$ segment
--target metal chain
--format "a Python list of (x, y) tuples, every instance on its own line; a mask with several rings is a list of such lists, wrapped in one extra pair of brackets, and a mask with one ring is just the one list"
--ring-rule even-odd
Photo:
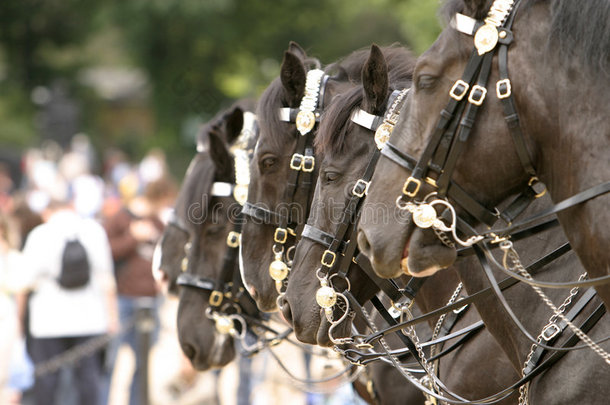
[(102, 349), (104, 347), (113, 339), (120, 334), (124, 333), (135, 325), (136, 321), (135, 317), (128, 321), (117, 333), (105, 335), (90, 339), (83, 343), (61, 353), (44, 362), (35, 365), (35, 377), (40, 377), (55, 372), (61, 368), (74, 365), (83, 358), (87, 357)]
[[(447, 313), (443, 313), (439, 318), (436, 323), (431, 339), (431, 341), (437, 338), (439, 334), (447, 315)], [(448, 301), (446, 305), (450, 305), (453, 304), (459, 295), (464, 285), (460, 282), (452, 295)], [(430, 350), (430, 356), (433, 357), (437, 354), (437, 350), (440, 350), (441, 345), (433, 345)], [(432, 364), (432, 370), (436, 376), (438, 372), (438, 365), (441, 359), (436, 359)]]
[(436, 228), (433, 228), (433, 230), (442, 243), (446, 246), (450, 248), (455, 249), (455, 243), (447, 236), (445, 232), (440, 230)]
[[(424, 380), (427, 377), (430, 389), (435, 393), (439, 393), (440, 391), (436, 382), (435, 375), (435, 369), (434, 365), (429, 363), (426, 357), (422, 347), (418, 336), (413, 325), (412, 325), (402, 330), (406, 335), (410, 337), (415, 346), (417, 350), (423, 366), (426, 372), (427, 376), (424, 377)], [(408, 307), (403, 307), (403, 311), (401, 315), (401, 322), (404, 322), (404, 318), (406, 314), (407, 320), (413, 319), (413, 316)], [(434, 398), (433, 402), (436, 400)]]
[[(439, 318), (435, 326), (432, 337), (430, 340), (433, 340), (437, 338), (443, 323), (448, 313), (443, 313)], [(460, 282), (457, 287), (456, 289), (448, 301), (446, 305), (447, 306), (453, 304), (459, 295), (464, 285)]]
[[(563, 313), (571, 303), (574, 296), (578, 295), (579, 287), (575, 287), (570, 290), (569, 294), (563, 302), (558, 308), (558, 312)], [(529, 387), (530, 382), (528, 382), (520, 387), (519, 388), (519, 405), (528, 405)], [(542, 329), (536, 340), (539, 344), (544, 336), (544, 331), (552, 325), (553, 325), (558, 317), (557, 313), (553, 313), (549, 319), (549, 321)], [(537, 346), (536, 344), (532, 344), (523, 366), (522, 371), (522, 376), (525, 377), (527, 367), (534, 353)], [(578, 281), (584, 280), (587, 276), (587, 272), (585, 272), (579, 277)], [(520, 274), (524, 275), (521, 271)]]
[[(610, 353), (607, 352), (596, 343), (579, 328), (563, 315), (543, 291), (538, 286), (530, 285), (548, 307), (552, 310), (555, 315), (568, 325), (569, 328), (588, 346), (596, 353), (603, 358), (606, 363), (610, 365)], [(527, 271), (522, 264), (517, 253), (513, 248), (513, 243), (509, 241), (505, 241), (500, 244), (500, 248), (504, 251), (503, 265), (506, 269), (520, 274), (530, 281), (534, 281), (532, 277)], [(508, 259), (512, 262), (512, 266), (507, 265)]]

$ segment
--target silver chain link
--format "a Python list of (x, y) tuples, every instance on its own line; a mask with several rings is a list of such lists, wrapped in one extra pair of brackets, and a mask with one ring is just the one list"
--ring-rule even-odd
[[(563, 302), (558, 308), (558, 312), (563, 313), (571, 303), (574, 296), (578, 295), (579, 287), (574, 287), (570, 290), (569, 294)], [(529, 385), (529, 381), (527, 383), (519, 387), (520, 396), (519, 397), (519, 405), (528, 405)], [(554, 324), (559, 315), (553, 313), (549, 319), (549, 321), (542, 329), (536, 340), (539, 344), (542, 340), (544, 335), (544, 331), (549, 327)], [(534, 353), (537, 346), (536, 344), (532, 344), (523, 366), (522, 371), (522, 376), (525, 377), (527, 367)], [(584, 280), (587, 276), (587, 272), (585, 272), (579, 276), (578, 282)], [(519, 273), (523, 275), (523, 271)]]
[(442, 243), (446, 246), (450, 248), (455, 249), (455, 243), (447, 236), (445, 232), (435, 228), (432, 228), (435, 233)]
[[(548, 307), (552, 310), (556, 317), (561, 319), (580, 339), (596, 353), (608, 364), (610, 364), (610, 354), (593, 341), (591, 338), (575, 325), (564, 315), (559, 310), (541, 289), (542, 288), (532, 285), (530, 285)], [(517, 253), (513, 248), (513, 243), (509, 241), (505, 241), (500, 244), (500, 248), (504, 251), (503, 266), (508, 270), (520, 274), (530, 281), (534, 281), (532, 277), (523, 266)], [(507, 265), (510, 258), (511, 265)]]

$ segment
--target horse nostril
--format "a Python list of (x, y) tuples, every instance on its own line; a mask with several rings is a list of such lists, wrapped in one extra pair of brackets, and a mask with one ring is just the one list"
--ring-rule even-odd
[(289, 303), (288, 302), (283, 295), (282, 295), (278, 297), (277, 303), (280, 309), (281, 314), (288, 323), (292, 325), (293, 321), (292, 319), (292, 315)]

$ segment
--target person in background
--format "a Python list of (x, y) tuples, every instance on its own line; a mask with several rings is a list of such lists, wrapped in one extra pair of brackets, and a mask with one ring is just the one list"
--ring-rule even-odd
[(11, 374), (16, 355), (26, 356), (24, 347), (19, 348), (19, 321), (15, 303), (14, 294), (17, 288), (16, 279), (18, 273), (23, 267), (23, 257), (17, 249), (19, 245), (17, 234), (9, 216), (0, 212), (0, 342), (0, 378), (0, 404), (17, 404), (20, 400), (20, 391), (28, 387), (14, 387), (11, 383)]
[[(37, 366), (62, 353), (83, 345), (102, 335), (116, 333), (118, 326), (118, 318), (116, 300), (116, 290), (113, 274), (113, 266), (109, 243), (103, 227), (95, 220), (82, 218), (74, 210), (71, 201), (51, 200), (42, 216), (45, 222), (32, 230), (27, 239), (23, 252), (26, 264), (20, 273), (20, 284), (24, 287), (18, 301), (20, 318), (24, 317), (25, 293), (32, 292), (29, 302), (29, 326), (32, 337), (29, 343), (29, 354)], [(101, 373), (101, 360), (98, 352), (79, 357), (72, 365), (74, 369), (74, 384), (80, 404), (97, 405), (99, 399), (98, 392)], [(59, 284), (59, 280), (62, 270), (62, 259), (67, 242), (74, 239), (78, 240), (84, 248), (89, 266), (89, 280), (84, 286), (69, 289)], [(34, 384), (34, 403), (42, 405), (51, 405), (56, 403), (59, 384), (60, 369), (36, 376)]]
[(107, 403), (109, 394), (110, 382), (119, 346), (124, 342), (130, 346), (135, 356), (135, 368), (130, 387), (129, 405), (140, 405), (142, 392), (141, 383), (146, 377), (143, 366), (145, 362), (143, 356), (149, 356), (145, 348), (140, 347), (136, 328), (127, 328), (134, 320), (140, 309), (152, 309), (154, 320), (154, 328), (152, 332), (152, 343), (156, 341), (159, 329), (158, 309), (160, 305), (160, 295), (151, 271), (153, 254), (156, 243), (163, 230), (163, 225), (160, 216), (168, 206), (172, 205), (176, 187), (168, 178), (162, 178), (147, 184), (144, 194), (131, 198), (125, 207), (106, 220), (104, 224), (110, 243), (115, 266), (115, 273), (119, 302), (119, 309), (121, 324), (126, 330), (110, 347), (107, 354), (104, 386), (101, 394), (103, 403)]

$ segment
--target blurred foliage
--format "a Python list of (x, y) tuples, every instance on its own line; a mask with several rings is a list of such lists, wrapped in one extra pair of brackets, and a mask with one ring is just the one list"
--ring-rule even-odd
[[(152, 144), (163, 147), (174, 157), (190, 156), (193, 121), (204, 121), (237, 98), (256, 97), (279, 72), (279, 65), (289, 41), (294, 40), (325, 64), (372, 43), (383, 45), (399, 42), (419, 53), (431, 44), (440, 30), (435, 16), (438, 0), (281, 0), (4, 0), (0, 4), (0, 79), (0, 128), (0, 141), (37, 140), (33, 120), (35, 109), (29, 100), (29, 94), (36, 85), (48, 85), (57, 77), (67, 78), (83, 106), (83, 129), (95, 138), (98, 145), (122, 144), (140, 155)], [(153, 133), (127, 140), (134, 135), (126, 128), (122, 136), (104, 137), (98, 113), (101, 103), (81, 88), (83, 84), (77, 80), (82, 69), (96, 66), (126, 66), (143, 72), (148, 81), (150, 96), (146, 104), (154, 118)], [(181, 174), (183, 165), (178, 165), (177, 172)]]

